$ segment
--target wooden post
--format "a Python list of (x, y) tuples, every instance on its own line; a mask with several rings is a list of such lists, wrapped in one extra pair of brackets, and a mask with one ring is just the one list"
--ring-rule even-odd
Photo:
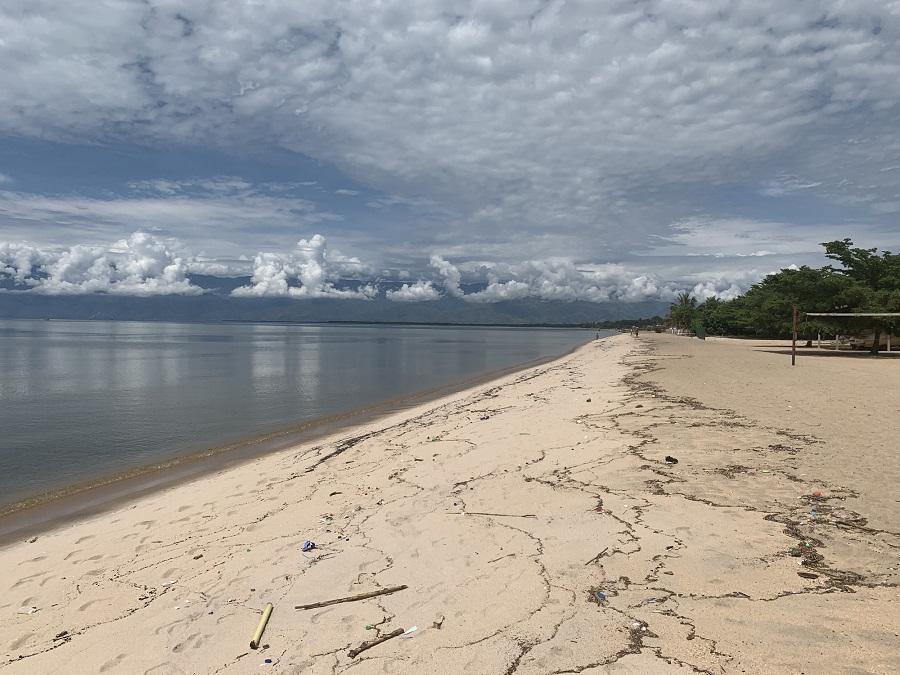
[(792, 326), (793, 330), (792, 335), (792, 366), (796, 364), (796, 349), (797, 327), (797, 307), (793, 305), (792, 322)]

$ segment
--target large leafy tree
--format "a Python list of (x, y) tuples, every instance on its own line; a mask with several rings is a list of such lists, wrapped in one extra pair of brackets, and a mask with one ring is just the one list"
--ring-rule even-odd
[[(827, 268), (817, 269), (804, 266), (797, 269), (784, 269), (768, 276), (761, 282), (750, 289), (744, 298), (743, 311), (746, 321), (758, 334), (786, 336), (792, 332), (792, 310), (795, 305), (804, 312), (832, 312), (845, 303), (842, 297), (850, 286), (847, 279)], [(825, 327), (821, 323), (804, 319), (804, 313), (798, 326), (798, 333), (803, 337), (809, 338)]]
[[(879, 254), (877, 248), (865, 249), (854, 247), (850, 238), (823, 243), (827, 257), (840, 263), (842, 267), (837, 268), (830, 266), (826, 269), (841, 276), (850, 282), (837, 299), (843, 304), (842, 311), (857, 313), (883, 313), (900, 311), (900, 256), (885, 250)], [(857, 320), (851, 319), (846, 324), (855, 328), (874, 328), (873, 354), (879, 350), (881, 334), (886, 331), (896, 332), (900, 322), (890, 318), (861, 318)]]

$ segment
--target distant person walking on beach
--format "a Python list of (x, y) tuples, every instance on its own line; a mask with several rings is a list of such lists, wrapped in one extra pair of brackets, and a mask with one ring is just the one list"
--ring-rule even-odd
[(632, 326), (631, 330), (631, 334), (636, 337), (639, 335), (639, 330), (637, 326)]

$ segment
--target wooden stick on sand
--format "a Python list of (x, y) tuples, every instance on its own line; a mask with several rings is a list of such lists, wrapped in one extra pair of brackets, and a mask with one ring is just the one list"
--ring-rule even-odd
[(310, 609), (328, 606), (336, 604), (355, 601), (394, 593), (407, 588), (407, 585), (400, 585), (352, 596), (331, 600), (296, 606), (295, 609), (300, 610)]
[(587, 562), (586, 561), (585, 565), (589, 565), (594, 562), (598, 560), (608, 551), (608, 547), (607, 547), (593, 558)]
[(403, 634), (405, 632), (403, 628), (399, 628), (394, 631), (371, 641), (362, 644), (357, 648), (349, 651), (347, 655), (351, 658), (354, 658), (362, 652), (388, 640)]
[[(480, 512), (476, 512), (466, 511), (465, 515), (497, 516), (500, 517), (512, 517), (531, 518), (535, 519), (538, 517), (534, 514), (510, 514), (500, 513)], [(447, 512), (453, 514), (458, 512)]]

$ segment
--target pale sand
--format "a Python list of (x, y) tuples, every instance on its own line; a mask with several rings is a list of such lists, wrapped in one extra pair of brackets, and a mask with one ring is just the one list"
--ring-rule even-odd
[[(793, 369), (788, 355), (746, 342), (701, 340), (654, 334), (595, 341), (567, 357), (298, 448), (182, 485), (0, 550), (0, 670), (4, 673), (518, 673), (656, 674), (721, 673), (900, 673), (900, 538), (897, 525), (900, 512), (900, 360), (803, 356)], [(293, 606), (402, 584), (410, 588), (391, 595), (302, 612)], [(351, 660), (348, 650), (375, 636), (415, 625), (417, 632), (385, 642)], [(257, 652), (247, 646), (267, 601), (276, 606)], [(302, 554), (307, 538), (319, 548)], [(17, 613), (22, 606), (39, 607), (33, 614)]]

